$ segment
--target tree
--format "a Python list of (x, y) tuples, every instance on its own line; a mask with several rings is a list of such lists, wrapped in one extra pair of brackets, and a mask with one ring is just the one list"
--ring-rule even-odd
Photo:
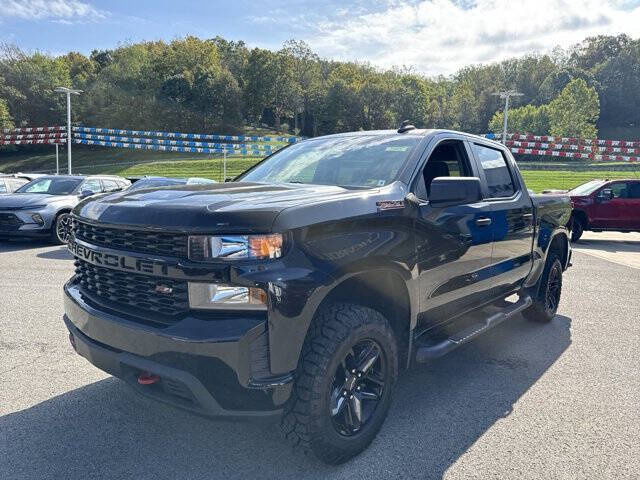
[(7, 104), (4, 100), (0, 99), (0, 129), (9, 129), (14, 127), (13, 120), (9, 112)]
[(560, 136), (584, 137), (591, 138), (597, 136), (596, 122), (599, 116), (599, 97), (594, 87), (588, 87), (584, 79), (573, 79), (549, 105), (549, 131), (551, 135)]
[[(509, 132), (529, 133), (537, 135), (545, 135), (549, 133), (549, 107), (546, 105), (537, 106), (531, 105), (527, 105), (514, 109), (510, 109), (508, 114)], [(489, 131), (497, 133), (501, 133), (503, 129), (504, 115), (503, 111), (497, 111), (494, 115), (489, 124)]]

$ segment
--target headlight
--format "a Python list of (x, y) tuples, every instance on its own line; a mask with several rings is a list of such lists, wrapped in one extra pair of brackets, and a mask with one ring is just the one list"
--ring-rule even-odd
[(270, 259), (282, 257), (283, 243), (283, 238), (281, 234), (263, 235), (227, 236), (189, 236), (189, 259), (199, 261), (209, 261), (217, 259), (225, 260), (248, 259)]
[(188, 287), (190, 308), (197, 309), (215, 309), (258, 310), (266, 310), (266, 293), (263, 289), (221, 284), (216, 284), (189, 282)]

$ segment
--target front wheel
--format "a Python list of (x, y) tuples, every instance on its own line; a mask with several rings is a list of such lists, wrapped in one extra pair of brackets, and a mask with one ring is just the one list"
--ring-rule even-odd
[(563, 269), (558, 255), (550, 252), (546, 262), (545, 267), (536, 287), (532, 305), (523, 312), (523, 316), (530, 320), (543, 323), (547, 323), (551, 321), (556, 313), (560, 302), (562, 287), (562, 277)]
[(378, 312), (370, 308), (349, 304), (335, 304), (316, 314), (304, 344), (291, 397), (285, 406), (281, 425), (286, 437), (304, 450), (312, 452), (323, 461), (332, 464), (340, 464), (363, 451), (376, 436), (385, 419), (391, 403), (392, 391), (397, 378), (398, 366), (397, 346), (394, 335), (386, 319)]
[(54, 243), (61, 244), (67, 244), (71, 231), (71, 217), (69, 213), (60, 213), (56, 218), (53, 225), (51, 236)]
[(572, 220), (571, 227), (571, 241), (576, 242), (580, 239), (584, 231), (584, 224), (582, 219), (576, 217)]

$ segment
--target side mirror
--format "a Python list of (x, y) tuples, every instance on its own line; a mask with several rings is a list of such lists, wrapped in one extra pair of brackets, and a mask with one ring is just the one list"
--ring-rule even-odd
[(88, 197), (94, 194), (94, 192), (90, 190), (83, 190), (82, 192), (81, 190), (80, 197), (82, 199)]
[(224, 181), (225, 183), (230, 182), (234, 181), (233, 180), (233, 177), (228, 177), (224, 179)]
[(431, 182), (429, 200), (430, 204), (439, 207), (469, 204), (479, 202), (482, 198), (481, 183), (479, 178), (475, 177), (437, 177)]
[(610, 200), (614, 198), (613, 192), (612, 189), (606, 188), (601, 191), (599, 196), (600, 196), (602, 200)]

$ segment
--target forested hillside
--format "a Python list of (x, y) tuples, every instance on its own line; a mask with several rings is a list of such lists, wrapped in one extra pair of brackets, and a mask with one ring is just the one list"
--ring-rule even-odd
[(406, 66), (384, 71), (367, 64), (338, 62), (320, 58), (303, 42), (292, 40), (276, 51), (247, 47), (243, 42), (189, 37), (167, 43), (157, 41), (124, 45), (112, 50), (94, 51), (88, 56), (74, 52), (59, 56), (23, 51), (17, 46), (4, 45), (0, 52), (0, 125), (58, 125), (65, 120), (65, 97), (52, 91), (56, 86), (72, 86), (85, 92), (74, 99), (74, 123), (103, 127), (192, 132), (237, 133), (244, 126), (261, 124), (310, 136), (352, 130), (396, 127), (403, 119), (410, 119), (416, 126), (450, 128), (479, 133), (500, 128), (502, 101), (492, 93), (512, 87), (525, 94), (514, 102), (512, 130), (565, 135), (593, 135), (638, 138), (640, 121), (640, 40), (621, 35), (588, 38), (576, 46), (545, 55), (530, 55), (493, 64), (468, 66), (452, 76), (429, 78)]

